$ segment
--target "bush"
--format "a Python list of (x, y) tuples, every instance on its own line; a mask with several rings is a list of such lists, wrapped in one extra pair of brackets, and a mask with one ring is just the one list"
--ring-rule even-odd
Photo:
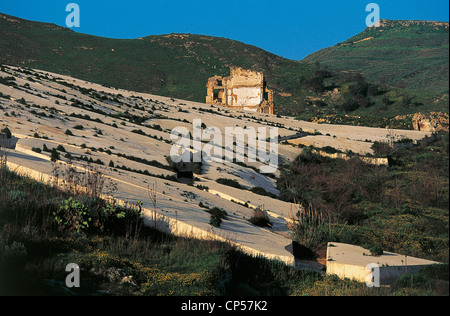
[(192, 162), (191, 164), (191, 168), (193, 172), (193, 173), (198, 174), (200, 175), (202, 172), (202, 162)]
[(211, 214), (210, 224), (215, 227), (219, 228), (224, 218), (225, 220), (228, 215), (226, 211), (222, 209), (215, 207), (206, 211)]
[(370, 249), (370, 251), (372, 256), (376, 256), (377, 257), (382, 255), (383, 253), (383, 252), (382, 248), (378, 246), (375, 246)]
[(65, 135), (72, 136), (74, 136), (72, 132), (68, 129), (65, 131)]
[(211, 215), (210, 221), (210, 225), (215, 227), (218, 228), (219, 228), (222, 222), (222, 219), (219, 217), (218, 217)]
[(259, 227), (271, 227), (272, 225), (268, 216), (264, 211), (259, 208), (258, 208), (254, 211), (254, 215), (249, 219), (249, 222)]
[(432, 295), (439, 296), (449, 296), (449, 268), (448, 264), (436, 264), (423, 267), (418, 273), (412, 274), (403, 274), (394, 284), (395, 287), (400, 288), (419, 288), (425, 291), (429, 290)]
[(242, 187), (236, 180), (224, 178), (220, 178), (216, 180), (217, 183), (233, 187), (237, 188), (242, 189)]
[(134, 205), (129, 205), (126, 207), (114, 204), (109, 203), (105, 206), (104, 206), (99, 214), (98, 227), (100, 231), (115, 235), (119, 235), (123, 236), (126, 235), (137, 234), (142, 226), (144, 220), (141, 218), (142, 212), (142, 202), (140, 201)]
[(57, 211), (53, 212), (54, 219), (60, 231), (65, 231), (70, 232), (74, 231), (79, 232), (87, 230), (91, 221), (91, 217), (89, 215), (88, 208), (84, 205), (75, 200), (71, 197), (65, 201), (64, 204), (59, 207)]
[(340, 151), (338, 151), (338, 150), (330, 146), (327, 146), (323, 147), (320, 149), (326, 153), (330, 154), (334, 154)]
[(104, 200), (96, 198), (89, 198), (83, 203), (77, 201), (70, 197), (53, 213), (54, 221), (57, 225), (59, 231), (64, 232), (72, 232), (99, 233), (120, 236), (128, 236), (138, 234), (143, 223), (142, 214), (142, 201), (135, 204), (128, 204), (125, 206), (118, 205), (114, 203), (106, 203)]
[(371, 148), (374, 152), (375, 156), (380, 157), (387, 157), (390, 151), (390, 147), (388, 143), (386, 142), (381, 142), (375, 141), (371, 147)]
[(293, 221), (290, 225), (292, 239), (302, 245), (314, 252), (318, 251), (328, 238), (327, 234), (325, 218), (324, 214), (310, 205), (305, 208), (300, 204), (296, 204), (297, 212)]
[(278, 197), (274, 194), (270, 192), (267, 192), (264, 188), (260, 187), (254, 187), (250, 189), (250, 191), (256, 194), (258, 194), (264, 196), (268, 196), (272, 198), (276, 198)]
[(7, 138), (9, 139), (12, 138), (12, 134), (8, 127), (5, 127), (5, 128), (0, 131), (4, 133), (5, 133)]
[(54, 147), (51, 151), (51, 161), (54, 162), (55, 162), (60, 159), (60, 155), (56, 149)]

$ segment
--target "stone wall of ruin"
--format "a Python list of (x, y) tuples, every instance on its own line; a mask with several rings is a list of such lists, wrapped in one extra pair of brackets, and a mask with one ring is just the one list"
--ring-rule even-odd
[[(230, 76), (226, 77), (216, 76), (209, 78), (207, 85), (207, 90), (206, 103), (211, 104), (215, 104), (242, 109), (250, 111), (273, 114), (273, 92), (265, 87), (263, 73), (250, 70), (243, 69), (239, 67), (230, 67)], [(265, 94), (268, 96), (267, 100), (263, 99)]]

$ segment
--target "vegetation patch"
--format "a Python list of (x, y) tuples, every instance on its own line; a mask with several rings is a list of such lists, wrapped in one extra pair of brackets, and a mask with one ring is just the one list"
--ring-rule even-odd
[(390, 166), (377, 166), (366, 164), (356, 158), (346, 160), (323, 157), (306, 150), (290, 164), (283, 165), (277, 183), (281, 199), (304, 206), (312, 205), (313, 215), (302, 212), (294, 216), (293, 238), (304, 245), (310, 242), (302, 236), (317, 236), (312, 248), (326, 248), (326, 241), (342, 242), (361, 246), (368, 245), (376, 245), (387, 251), (448, 263), (448, 212), (449, 156), (448, 133), (436, 134), (436, 140), (428, 144), (405, 146), (397, 146), (384, 143), (374, 143), (375, 156), (388, 158)]
[(249, 218), (249, 222), (259, 227), (272, 227), (272, 224), (266, 212), (263, 210), (259, 208), (258, 208), (254, 210), (253, 216)]
[[(170, 236), (141, 225), (131, 225), (123, 218), (131, 218), (122, 213), (127, 210), (136, 215), (140, 207), (129, 205), (123, 208), (99, 199), (92, 195), (83, 195), (72, 190), (63, 191), (1, 169), (0, 196), (0, 273), (2, 280), (0, 291), (2, 295), (128, 295), (139, 296), (148, 295), (207, 296), (216, 295), (265, 296), (288, 295), (368, 295), (448, 295), (448, 265), (427, 268), (418, 275), (405, 275), (393, 287), (369, 288), (363, 283), (340, 279), (307, 270), (299, 270), (280, 262), (247, 255), (225, 243)], [(68, 274), (65, 270), (66, 264), (75, 262), (79, 265), (83, 283), (81, 287), (68, 289), (64, 283)], [(93, 215), (99, 212), (109, 218), (87, 217), (89, 226), (79, 226), (72, 216), (81, 212)], [(55, 214), (59, 214), (59, 220), (55, 219)]]
[(218, 178), (216, 181), (217, 183), (229, 186), (240, 189), (242, 189), (242, 187), (239, 183), (239, 182), (233, 179), (223, 178)]
[(215, 207), (211, 209), (208, 208), (206, 211), (211, 214), (210, 223), (212, 226), (219, 228), (223, 220), (227, 219), (228, 214), (227, 213), (225, 210)]

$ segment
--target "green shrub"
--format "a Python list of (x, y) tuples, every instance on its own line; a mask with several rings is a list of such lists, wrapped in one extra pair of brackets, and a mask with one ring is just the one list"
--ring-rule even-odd
[(374, 152), (375, 156), (380, 157), (387, 157), (391, 149), (390, 148), (389, 144), (386, 142), (381, 142), (375, 141), (377, 142), (374, 142), (371, 148)]
[(196, 189), (197, 188), (200, 190), (209, 191), (209, 187), (208, 186), (200, 185), (196, 185)]
[(1, 132), (6, 134), (6, 136), (8, 139), (12, 138), (12, 134), (8, 127), (5, 127), (5, 128), (1, 130)]
[(65, 135), (72, 136), (74, 136), (72, 132), (68, 129), (65, 131)]
[(327, 146), (323, 147), (320, 149), (326, 153), (330, 154), (334, 154), (340, 151), (338, 151), (338, 150), (330, 146)]
[(222, 222), (222, 219), (219, 217), (211, 215), (210, 221), (210, 225), (213, 226), (217, 228), (219, 228)]
[(43, 151), (46, 152), (51, 152), (51, 150), (45, 145), (47, 144), (43, 144)]
[(306, 247), (312, 251), (317, 252), (327, 239), (326, 219), (324, 213), (314, 208), (310, 204), (307, 208), (297, 203), (296, 207), (297, 211), (291, 225), (291, 235), (293, 240)]
[(121, 235), (121, 236), (134, 234), (138, 233), (143, 224), (142, 213), (142, 202), (140, 201), (133, 205), (122, 206), (115, 204), (108, 203), (104, 206), (99, 214), (98, 223), (98, 227), (102, 233), (103, 232), (115, 235)]
[(448, 264), (436, 264), (423, 267), (418, 273), (412, 274), (407, 273), (402, 275), (393, 285), (397, 288), (401, 288), (406, 289), (408, 288), (421, 289), (424, 293), (428, 291), (430, 294), (438, 296), (449, 296), (449, 288), (448, 284), (449, 278), (449, 268)]
[(215, 208), (209, 209), (206, 211), (211, 214), (210, 223), (213, 226), (218, 228), (221, 224), (223, 219), (226, 219), (228, 215), (226, 211), (217, 207), (213, 207)]
[(54, 162), (55, 162), (60, 159), (60, 155), (56, 149), (54, 147), (51, 151), (51, 161)]
[(22, 203), (26, 201), (27, 199), (27, 193), (21, 190), (10, 190), (8, 194), (8, 201), (14, 205)]
[(237, 188), (242, 189), (242, 186), (236, 180), (224, 178), (220, 178), (216, 180), (217, 183), (233, 187)]
[(268, 216), (264, 211), (259, 208), (257, 208), (254, 212), (253, 216), (249, 219), (249, 222), (259, 227), (271, 227), (272, 225)]
[(270, 192), (268, 192), (263, 188), (258, 186), (250, 189), (250, 191), (256, 194), (262, 195), (264, 196), (268, 196), (273, 198), (277, 198), (278, 197), (274, 194)]
[(64, 204), (59, 207), (57, 211), (53, 212), (54, 219), (60, 231), (72, 232), (73, 231), (79, 232), (86, 231), (89, 227), (89, 223), (91, 222), (91, 218), (87, 207), (70, 197), (70, 198), (65, 201)]
[(371, 255), (376, 256), (377, 256), (377, 257), (382, 255), (383, 254), (383, 250), (382, 248), (378, 246), (375, 246), (370, 249)]

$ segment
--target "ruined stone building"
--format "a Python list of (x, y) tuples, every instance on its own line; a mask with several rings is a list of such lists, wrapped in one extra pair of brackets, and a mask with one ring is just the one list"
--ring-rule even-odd
[(262, 113), (273, 114), (273, 91), (267, 88), (263, 73), (250, 70), (243, 69), (239, 67), (230, 67), (230, 76), (226, 77), (216, 76), (209, 78), (207, 85), (207, 92), (206, 103), (220, 105), (233, 108), (237, 108)]

